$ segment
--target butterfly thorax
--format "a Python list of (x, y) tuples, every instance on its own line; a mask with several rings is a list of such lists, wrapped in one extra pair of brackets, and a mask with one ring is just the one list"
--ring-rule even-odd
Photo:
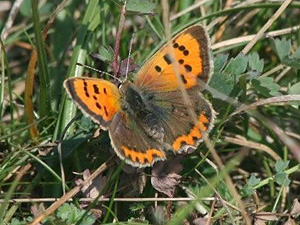
[(138, 124), (142, 127), (149, 137), (156, 139), (158, 141), (163, 141), (164, 133), (164, 129), (156, 115), (152, 111), (150, 107), (149, 101), (144, 97), (136, 85), (129, 82), (127, 82), (122, 85), (121, 90), (123, 97), (121, 105), (122, 110), (133, 118), (133, 123)]

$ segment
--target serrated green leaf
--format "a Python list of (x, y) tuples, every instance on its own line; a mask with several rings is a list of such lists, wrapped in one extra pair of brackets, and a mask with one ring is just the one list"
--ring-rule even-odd
[(288, 178), (288, 175), (286, 173), (282, 172), (278, 173), (275, 175), (275, 180), (277, 184), (286, 186), (289, 185), (290, 181)]
[(275, 49), (281, 61), (286, 57), (289, 55), (291, 45), (291, 41), (286, 39), (287, 38), (282, 38), (284, 39), (274, 39)]
[(300, 82), (299, 82), (295, 84), (288, 89), (288, 92), (290, 95), (295, 94), (300, 94)]
[[(82, 219), (81, 223), (78, 224), (80, 225), (90, 225), (95, 224), (95, 219), (90, 212), (83, 218), (85, 219)], [(80, 218), (82, 217), (86, 210), (81, 210), (81, 212), (78, 218), (76, 218), (76, 222), (79, 221)]]
[(246, 196), (250, 196), (253, 195), (255, 191), (252, 187), (253, 186), (250, 186), (247, 182), (247, 185), (246, 183), (242, 189), (242, 193), (248, 195)]
[(24, 221), (19, 221), (19, 220), (15, 218), (14, 217), (11, 221), (10, 225), (25, 225), (28, 224)]
[(300, 59), (300, 46), (293, 55), (293, 59), (294, 58)]
[(258, 53), (256, 52), (254, 52), (248, 55), (249, 66), (251, 70), (257, 71), (261, 73), (262, 72), (264, 67), (264, 63), (263, 59), (260, 59)]
[(279, 96), (282, 94), (278, 91), (280, 90), (280, 86), (278, 84), (274, 83), (274, 79), (270, 77), (263, 77), (265, 78), (253, 79), (252, 82), (251, 82), (253, 86), (257, 91), (265, 96), (269, 97), (272, 96)]
[(223, 72), (227, 73), (231, 75), (235, 75), (238, 76), (242, 74), (246, 71), (248, 63), (248, 57), (242, 54), (240, 54), (235, 58), (231, 59), (227, 65), (226, 66)]
[(282, 59), (282, 63), (287, 66), (297, 69), (300, 69), (300, 59), (298, 58), (288, 57), (284, 57), (286, 58)]
[(148, 0), (129, 0), (127, 1), (126, 10), (130, 12), (135, 12), (143, 14), (150, 14), (154, 13), (154, 10), (156, 6), (152, 1)]
[(72, 207), (67, 203), (66, 203), (61, 206), (59, 208), (57, 212), (57, 216), (61, 218), (63, 220), (67, 220), (70, 216), (72, 209)]
[(223, 73), (214, 73), (209, 83), (209, 86), (217, 91), (218, 92), (214, 92), (214, 91), (211, 92), (214, 97), (217, 98), (223, 99), (222, 96), (221, 97), (219, 93), (216, 93), (219, 92), (227, 96), (229, 96), (232, 91), (234, 87), (234, 77), (232, 76), (227, 75)]
[(105, 62), (112, 62), (113, 58), (113, 49), (109, 46), (110, 47), (100, 46), (99, 54), (97, 54), (97, 57), (101, 60)]
[[(71, 204), (65, 203), (59, 208), (56, 215), (68, 224), (74, 224), (81, 219), (81, 218), (86, 211), (87, 210), (79, 209), (72, 203)], [(89, 225), (94, 224), (95, 220), (91, 213), (89, 212), (86, 217), (82, 219), (81, 223), (78, 224), (82, 225)]]
[(229, 55), (227, 54), (218, 54), (220, 55), (216, 55), (218, 56), (213, 58), (214, 64), (214, 71), (215, 73), (220, 72), (221, 72), (221, 71), (224, 67), (227, 61)]
[(248, 186), (254, 186), (258, 184), (260, 184), (258, 183), (262, 180), (260, 178), (256, 178), (254, 174), (252, 174), (249, 179), (247, 183), (250, 185)]
[(289, 161), (283, 161), (279, 160), (281, 161), (276, 161), (275, 165), (275, 169), (277, 173), (279, 172), (283, 172), (288, 166), (289, 165)]

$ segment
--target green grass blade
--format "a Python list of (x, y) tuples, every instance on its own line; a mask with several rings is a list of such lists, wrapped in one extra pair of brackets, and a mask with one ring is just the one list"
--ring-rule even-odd
[[(91, 0), (88, 4), (87, 9), (84, 16), (81, 27), (78, 33), (76, 46), (73, 52), (70, 65), (66, 77), (79, 77), (82, 73), (82, 68), (76, 68), (76, 62), (84, 64), (87, 56), (86, 46), (88, 41), (86, 37), (87, 37), (89, 29), (89, 24), (93, 21), (96, 14), (99, 14), (99, 0)], [(61, 102), (62, 102), (62, 106), (60, 110), (58, 121), (53, 138), (55, 140), (59, 138), (62, 132), (69, 122), (75, 117), (76, 113), (76, 108), (73, 102), (63, 94)], [(71, 125), (69, 130), (71, 133), (73, 129)], [(94, 23), (92, 27), (97, 27)], [(100, 19), (99, 22), (100, 24)]]
[(38, 56), (39, 79), (40, 83), (39, 92), (39, 116), (42, 118), (46, 116), (48, 117), (51, 116), (51, 103), (50, 82), (47, 65), (47, 60), (44, 42), (42, 36), (38, 11), (38, 2), (35, 0), (31, 0), (32, 9), (34, 25), (33, 25), (35, 36), (35, 42), (37, 50)]

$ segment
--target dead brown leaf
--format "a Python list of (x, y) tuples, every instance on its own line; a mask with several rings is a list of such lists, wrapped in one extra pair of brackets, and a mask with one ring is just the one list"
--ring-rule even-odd
[(182, 155), (178, 155), (176, 156), (171, 157), (166, 161), (158, 162), (154, 164), (152, 171), (151, 182), (152, 186), (158, 191), (162, 193), (163, 193), (169, 197), (173, 197), (175, 189), (175, 187), (179, 184), (181, 176), (178, 174), (182, 169), (182, 165), (180, 164), (182, 159)]
[[(34, 204), (30, 207), (31, 211), (31, 212), (34, 217), (35, 218), (44, 213), (45, 210), (44, 203), (39, 203), (41, 204)], [(39, 224), (41, 224), (40, 222)]]
[[(120, 179), (120, 185), (119, 185), (122, 192), (126, 197), (136, 197), (137, 195), (142, 193), (146, 184), (146, 176), (142, 169), (136, 168), (134, 168), (130, 166), (126, 167), (126, 164), (123, 168), (123, 169), (124, 173), (121, 174)], [(125, 168), (127, 169), (124, 170), (124, 167)]]
[(299, 217), (300, 213), (300, 204), (297, 198), (295, 199), (294, 199), (292, 207), (290, 213), (293, 218), (295, 218)]
[[(97, 198), (101, 190), (104, 186), (106, 184), (107, 180), (105, 176), (100, 175), (86, 185), (84, 186), (83, 187), (81, 191), (82, 191), (84, 195), (88, 198)], [(81, 179), (74, 180), (77, 185), (79, 185), (91, 175), (89, 170), (87, 168), (83, 173), (83, 180)]]
[(193, 225), (207, 225), (208, 218), (204, 218), (198, 217), (200, 218), (196, 218), (193, 222)]
[(124, 58), (126, 59), (122, 60), (119, 68), (119, 76), (121, 77), (125, 77), (128, 73), (136, 71), (138, 69), (138, 65), (134, 63), (132, 58)]
[(297, 224), (290, 216), (289, 219), (283, 224), (286, 225), (297, 225)]

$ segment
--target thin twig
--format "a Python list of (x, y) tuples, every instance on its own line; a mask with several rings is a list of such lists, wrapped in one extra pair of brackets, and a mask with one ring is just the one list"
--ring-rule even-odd
[[(160, 202), (171, 201), (175, 202), (186, 201), (214, 201), (215, 199), (214, 197), (198, 198), (181, 197), (179, 198), (114, 198), (113, 201), (116, 202), (156, 202), (154, 201)], [(58, 198), (23, 198), (19, 199), (10, 199), (9, 202), (12, 203), (36, 203), (55, 202), (59, 200)], [(80, 198), (75, 200), (82, 202), (92, 202), (96, 200), (93, 198)], [(108, 202), (112, 200), (109, 198), (100, 198), (96, 201), (101, 202)], [(75, 201), (73, 200), (75, 199), (71, 198), (66, 201), (66, 202), (70, 202)], [(2, 203), (6, 200), (0, 198), (0, 203)]]
[(114, 51), (114, 56), (112, 64), (114, 75), (116, 77), (118, 76), (119, 68), (119, 63), (118, 59), (119, 55), (120, 42), (122, 34), (123, 28), (125, 22), (126, 10), (126, 0), (124, 4), (122, 7), (122, 9), (120, 17), (119, 24), (116, 37), (116, 41)]
[(32, 225), (36, 225), (38, 224), (44, 219), (51, 214), (56, 210), (63, 204), (78, 193), (82, 188), (88, 184), (94, 179), (111, 165), (111, 158), (106, 162), (104, 163), (96, 170), (85, 180), (79, 185), (75, 187), (68, 192), (60, 198), (55, 202), (40, 215), (36, 218), (34, 220), (31, 224)]

